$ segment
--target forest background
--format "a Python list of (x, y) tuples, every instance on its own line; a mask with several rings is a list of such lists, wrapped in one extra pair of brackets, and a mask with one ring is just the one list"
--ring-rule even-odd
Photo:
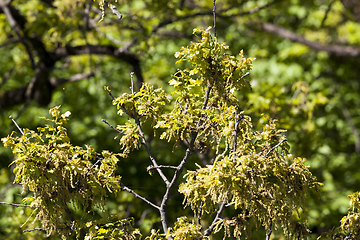
[[(109, 86), (115, 95), (130, 91), (132, 76), (135, 83), (135, 91), (144, 82), (163, 87), (168, 92), (172, 91), (168, 84), (178, 67), (174, 53), (196, 39), (192, 33), (194, 28), (206, 28), (213, 25), (213, 2), (184, 0), (174, 1), (119, 1), (104, 6), (105, 14), (104, 19), (98, 3), (93, 1), (22, 0), (0, 1), (0, 118), (1, 123), (0, 136), (4, 137), (17, 129), (9, 118), (11, 114), (22, 128), (35, 128), (43, 124), (39, 116), (47, 116), (49, 107), (61, 105), (63, 111), (71, 111), (71, 125), (67, 126), (73, 145), (89, 144), (98, 151), (105, 149), (115, 152), (119, 151), (119, 143), (113, 138), (118, 134), (100, 120), (104, 119), (114, 125), (125, 122), (127, 118), (119, 118), (103, 86)], [(253, 119), (254, 128), (265, 121), (262, 114), (279, 120), (279, 127), (289, 130), (286, 134), (293, 155), (305, 157), (311, 171), (324, 186), (320, 188), (321, 195), (309, 199), (308, 224), (314, 236), (338, 226), (340, 219), (348, 212), (349, 200), (348, 195), (359, 190), (360, 120), (360, 2), (353, 0), (311, 0), (237, 1), (229, 0), (216, 3), (216, 28), (218, 40), (230, 46), (231, 54), (236, 55), (242, 48), (246, 57), (254, 57), (253, 69), (247, 77), (252, 90), (244, 91), (238, 96), (242, 103), (243, 111)], [(133, 189), (145, 195), (163, 191), (157, 182), (147, 180), (148, 157), (142, 150), (130, 154), (130, 158), (121, 160), (123, 166), (117, 170)], [(123, 191), (107, 203), (113, 211), (136, 218), (141, 229), (148, 232), (158, 221), (158, 216), (146, 207), (139, 204), (140, 200)], [(11, 151), (0, 145), (0, 202), (21, 203), (21, 188), (12, 186), (13, 176), (9, 164), (14, 160)], [(0, 235), (11, 237), (35, 233), (23, 233), (19, 228), (27, 219), (23, 209), (0, 204)], [(160, 146), (155, 149), (167, 165), (172, 163), (171, 149), (164, 149)], [(115, 6), (122, 18), (112, 12), (111, 6)], [(171, 212), (175, 217), (179, 208), (174, 208)]]

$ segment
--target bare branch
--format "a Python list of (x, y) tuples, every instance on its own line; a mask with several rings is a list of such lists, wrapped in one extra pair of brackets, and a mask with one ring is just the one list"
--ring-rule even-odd
[(149, 147), (146, 141), (144, 132), (143, 132), (138, 116), (132, 116), (135, 121), (135, 122), (138, 127), (139, 133), (142, 140), (142, 144), (145, 148), (148, 154), (151, 161), (156, 168), (156, 169), (160, 176), (163, 180), (165, 182), (166, 186), (169, 186), (169, 181), (162, 171), (157, 163), (157, 162), (153, 156)]
[(270, 225), (266, 232), (266, 240), (270, 240), (270, 239), (272, 232), (272, 228), (271, 230), (272, 226), (272, 220), (270, 220)]
[(201, 220), (202, 212), (203, 202), (201, 202), (197, 212), (198, 212), (197, 215), (198, 213), (197, 218), (197, 224), (200, 225), (201, 225)]
[(221, 220), (220, 216), (224, 209), (226, 204), (226, 200), (229, 193), (230, 187), (229, 188), (226, 192), (223, 200), (212, 223), (211, 224), (204, 232), (204, 236), (209, 236), (212, 232), (214, 228), (216, 223), (220, 220)]
[(278, 147), (284, 142), (288, 140), (285, 138), (281, 140), (278, 144), (273, 147), (266, 153), (265, 157), (266, 157)]
[(38, 208), (38, 206), (34, 206), (23, 204), (17, 204), (4, 202), (0, 202), (0, 204), (11, 205), (11, 206), (20, 207), (25, 207)]
[(213, 11), (212, 9), (213, 15), (214, 25), (213, 29), (214, 27), (214, 37), (216, 37), (216, 11), (215, 13), (216, 9), (216, 3), (215, 5), (216, 1), (217, 0), (213, 0)]
[[(142, 72), (140, 66), (140, 62), (137, 56), (133, 54), (127, 52), (127, 48), (118, 48), (113, 46), (107, 45), (96, 45), (86, 44), (88, 45), (72, 46), (68, 45), (63, 47), (56, 48), (51, 54), (52, 60), (57, 61), (70, 56), (86, 54), (93, 53), (91, 54), (106, 55), (112, 56), (128, 63), (133, 66), (133, 71), (137, 78), (138, 86), (140, 89), (143, 79)], [(135, 43), (132, 40), (131, 44)]]
[(204, 101), (202, 107), (203, 110), (207, 108), (206, 107), (208, 103), (209, 98), (211, 89), (212, 89), (212, 87), (209, 83), (207, 86), (206, 92), (204, 97)]
[(88, 78), (95, 76), (95, 74), (93, 73), (78, 73), (72, 76), (68, 79), (61, 79), (51, 78), (50, 80), (51, 86), (55, 88), (59, 86), (68, 82), (73, 82), (78, 81), (83, 79)]
[(117, 129), (106, 121), (107, 120), (103, 119), (101, 120), (108, 125), (110, 127), (116, 131), (121, 134), (125, 134), (124, 133)]
[(32, 228), (34, 229), (27, 230), (23, 230), (23, 232), (27, 232), (38, 231), (42, 231), (46, 229), (40, 228)]
[(89, 173), (97, 164), (102, 163), (103, 158), (99, 157), (96, 158), (99, 160), (96, 161), (90, 169), (88, 169), (86, 175), (85, 173), (85, 177), (88, 176)]
[(329, 13), (331, 10), (332, 5), (338, 0), (332, 0), (334, 1), (330, 2), (329, 6), (328, 6), (326, 11), (325, 14), (325, 15), (321, 23), (320, 28), (323, 28), (324, 26), (324, 24), (327, 18)]
[(133, 78), (134, 72), (132, 72), (130, 73), (131, 79), (131, 87), (130, 88), (133, 95), (135, 94), (134, 89)]
[[(232, 151), (233, 152), (235, 152), (237, 148), (237, 139), (239, 130), (238, 127), (240, 119), (239, 117), (238, 119), (237, 112), (237, 106), (235, 106), (235, 111), (234, 116), (235, 114), (234, 118), (235, 122), (234, 127), (235, 128), (234, 131), (234, 145)], [(236, 157), (235, 155), (234, 158)]]
[(151, 165), (152, 166), (148, 166), (147, 169), (147, 171), (150, 171), (157, 168), (167, 168), (172, 169), (176, 169), (178, 168), (174, 166), (170, 166), (160, 165), (156, 167), (155, 167)]
[(13, 117), (10, 115), (9, 117), (13, 122), (18, 129), (20, 131), (23, 136), (24, 134), (23, 130), (19, 127), (19, 126)]
[[(155, 167), (158, 173), (165, 183), (167, 187), (168, 185), (169, 187), (169, 181), (162, 171), (159, 167), (156, 160), (153, 156), (149, 147), (146, 141), (144, 132), (143, 132), (139, 118), (137, 115), (136, 110), (133, 115), (128, 115), (135, 120), (135, 124), (137, 125), (141, 139), (141, 142), (144, 147), (146, 150), (152, 163)], [(114, 99), (114, 98), (110, 91), (108, 92), (112, 99), (113, 101)], [(124, 108), (121, 106), (124, 110), (126, 112)]]
[(317, 51), (324, 51), (337, 56), (351, 56), (355, 57), (360, 55), (360, 48), (358, 47), (349, 46), (333, 45), (325, 45), (321, 43), (313, 41), (308, 40), (302, 36), (297, 34), (277, 25), (270, 23), (260, 23), (262, 29), (267, 32), (270, 33), (275, 34), (283, 38), (296, 42), (303, 44)]
[(122, 15), (121, 13), (117, 11), (116, 6), (115, 6), (109, 2), (108, 1), (104, 1), (110, 9), (112, 13), (118, 17), (120, 21), (122, 19)]
[(122, 182), (118, 181), (121, 186), (121, 188), (132, 194), (136, 197), (140, 199), (148, 204), (153, 207), (159, 210), (160, 210), (160, 207), (151, 202), (145, 198), (141, 196), (129, 188), (125, 186)]
[(246, 72), (245, 74), (238, 79), (237, 78), (237, 82), (241, 80), (243, 78), (250, 74), (250, 72)]

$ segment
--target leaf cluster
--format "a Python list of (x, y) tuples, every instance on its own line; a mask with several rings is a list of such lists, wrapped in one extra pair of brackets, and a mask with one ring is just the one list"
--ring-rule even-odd
[(39, 127), (36, 131), (25, 129), (22, 136), (14, 136), (14, 133), (2, 140), (5, 147), (10, 147), (17, 158), (13, 163), (15, 166), (14, 170), (15, 178), (14, 183), (22, 184), (24, 192), (28, 190), (32, 192), (34, 196), (25, 198), (24, 202), (29, 203), (34, 210), (32, 215), (36, 215), (34, 220), (40, 220), (43, 228), (50, 235), (52, 231), (57, 231), (65, 234), (76, 228), (75, 226), (74, 217), (70, 212), (68, 204), (83, 211), (84, 216), (89, 213), (94, 211), (95, 206), (102, 208), (104, 204), (104, 199), (107, 193), (106, 189), (111, 192), (116, 192), (120, 190), (120, 186), (118, 182), (121, 178), (115, 174), (117, 167), (118, 158), (117, 154), (113, 154), (108, 151), (104, 151), (100, 154), (96, 153), (93, 148), (87, 145), (85, 147), (73, 146), (70, 142), (66, 129), (63, 125), (67, 122), (70, 112), (60, 114), (60, 108), (59, 106), (49, 110), (53, 119), (44, 119), (51, 122), (43, 127)]
[[(289, 237), (304, 237), (307, 232), (306, 227), (299, 228), (300, 223), (293, 225), (292, 222), (301, 219), (301, 214), (304, 210), (308, 191), (316, 188), (320, 185), (304, 163), (305, 159), (295, 158), (288, 153), (289, 145), (285, 142), (282, 130), (277, 130), (275, 122), (271, 120), (260, 132), (246, 131), (244, 139), (236, 150), (221, 154), (216, 159), (214, 164), (203, 167), (198, 166), (197, 170), (188, 172), (185, 176), (187, 182), (180, 185), (179, 190), (185, 197), (185, 204), (191, 207), (197, 217), (201, 217), (202, 214), (211, 214), (216, 211), (219, 204), (223, 204), (234, 207), (239, 212), (237, 216), (230, 220), (219, 221), (217, 231), (223, 228), (235, 227), (234, 235), (238, 237), (245, 233), (250, 221), (254, 217), (268, 229), (274, 224), (275, 228), (281, 227)], [(273, 149), (275, 142), (283, 142), (276, 150)]]

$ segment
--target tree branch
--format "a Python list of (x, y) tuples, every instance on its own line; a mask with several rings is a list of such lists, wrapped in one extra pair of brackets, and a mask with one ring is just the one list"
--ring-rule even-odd
[(132, 194), (136, 197), (140, 199), (148, 204), (153, 207), (159, 210), (160, 210), (160, 207), (151, 202), (145, 198), (141, 196), (123, 184), (122, 182), (118, 181), (121, 186), (121, 188)]
[(43, 69), (38, 68), (30, 83), (26, 85), (16, 89), (9, 91), (4, 92), (0, 92), (0, 109), (6, 109), (16, 105), (28, 102), (31, 100), (36, 100), (40, 104), (44, 105), (48, 104), (51, 100), (51, 94), (54, 89), (63, 84), (70, 82), (78, 81), (85, 78), (89, 78), (95, 75), (92, 73), (79, 73), (72, 76), (68, 79), (61, 79), (51, 78), (48, 81), (49, 72)]
[[(168, 229), (167, 219), (166, 212), (166, 207), (172, 190), (181, 174), (188, 160), (191, 155), (192, 150), (194, 149), (195, 141), (198, 135), (198, 131), (192, 131), (192, 135), (189, 146), (188, 147), (182, 160), (178, 166), (170, 183), (167, 187), (167, 189), (164, 195), (160, 206), (160, 210), (161, 220), (164, 232), (166, 233)], [(210, 84), (208, 84), (204, 98), (204, 103), (203, 101), (202, 109), (206, 109), (212, 87)], [(202, 121), (200, 118), (197, 125), (198, 127), (202, 125)]]
[(2, 0), (0, 0), (0, 7), (4, 13), (10, 25), (13, 29), (19, 38), (20, 42), (24, 45), (25, 48), (27, 53), (28, 53), (31, 64), (33, 70), (35, 70), (35, 62), (33, 57), (29, 46), (24, 39), (21, 34), (21, 30), (19, 26), (17, 24), (8, 6), (11, 2), (10, 0), (9, 0), (5, 2)]
[[(240, 120), (240, 117), (238, 117), (237, 108), (237, 106), (235, 106), (234, 121), (235, 119), (234, 130), (234, 144), (232, 152), (235, 152), (237, 148), (237, 139), (239, 130), (238, 128)], [(234, 157), (235, 159), (235, 156)]]
[[(321, 43), (313, 41), (308, 40), (302, 36), (288, 30), (280, 26), (270, 23), (260, 23), (261, 28), (265, 31), (279, 36), (280, 37), (291, 40), (291, 41), (300, 43), (309, 47), (317, 51), (324, 51), (337, 56), (351, 56), (353, 57), (360, 56), (360, 48), (356, 47), (349, 46), (333, 45), (325, 45)], [(250, 25), (254, 24), (253, 21)]]
[[(64, 204), (63, 208), (71, 221), (70, 226), (70, 228), (73, 232), (74, 228), (73, 225), (76, 220), (74, 216), (68, 206), (66, 202), (62, 203)], [(83, 239), (84, 239), (86, 235), (86, 231), (83, 229), (85, 228), (81, 228), (80, 231), (80, 238)]]
[(136, 124), (138, 127), (140, 136), (142, 140), (142, 143), (146, 150), (148, 154), (151, 161), (156, 168), (156, 169), (160, 176), (163, 180), (165, 182), (166, 186), (169, 186), (169, 181), (164, 174), (157, 163), (156, 159), (154, 158), (148, 145), (147, 144), (144, 133), (141, 126), (140, 121), (138, 117), (139, 116), (133, 116), (133, 120), (134, 119)]
[(50, 53), (51, 57), (56, 61), (63, 59), (69, 56), (79, 55), (93, 53), (91, 54), (106, 55), (112, 56), (120, 60), (124, 61), (128, 63), (133, 66), (133, 71), (136, 75), (139, 87), (139, 90), (143, 81), (142, 71), (141, 71), (139, 59), (133, 54), (127, 52), (126, 48), (117, 48), (113, 46), (107, 45), (85, 45), (75, 46), (65, 45), (67, 46), (57, 48)]
[(23, 231), (23, 232), (27, 232), (38, 231), (42, 231), (45, 229), (41, 228), (32, 228), (34, 229), (24, 230)]
[(51, 87), (56, 88), (61, 85), (69, 82), (73, 82), (78, 81), (83, 79), (88, 78), (95, 76), (95, 74), (93, 73), (78, 73), (72, 76), (68, 79), (62, 79), (50, 78)]
[(4, 202), (0, 202), (0, 204), (11, 205), (11, 206), (20, 207), (25, 207), (38, 208), (38, 206), (34, 206), (23, 204), (17, 204)]
[(160, 165), (156, 167), (151, 165), (152, 166), (148, 166), (147, 169), (147, 171), (150, 171), (157, 168), (167, 168), (172, 169), (176, 169), (178, 168), (174, 166), (170, 166)]
[(101, 120), (108, 125), (110, 127), (116, 131), (121, 134), (125, 134), (124, 133), (117, 129), (109, 123), (104, 119)]
[(272, 228), (271, 230), (272, 226), (272, 220), (270, 220), (270, 225), (268, 229), (266, 231), (266, 240), (270, 240), (270, 239), (272, 232)]
[(269, 150), (265, 155), (265, 157), (266, 157), (278, 147), (284, 142), (288, 140), (285, 138), (283, 139), (276, 145)]
[(209, 227), (204, 231), (204, 236), (208, 236), (212, 233), (216, 223), (220, 220), (221, 220), (220, 216), (223, 211), (225, 207), (226, 200), (229, 192), (230, 186), (229, 188), (226, 192), (223, 200), (218, 211), (217, 212), (216, 216), (215, 216), (213, 221)]

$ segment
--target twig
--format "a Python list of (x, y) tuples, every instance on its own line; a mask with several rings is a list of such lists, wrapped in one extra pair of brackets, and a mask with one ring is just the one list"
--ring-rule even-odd
[(185, 155), (177, 168), (171, 181), (168, 185), (165, 193), (162, 200), (159, 211), (160, 212), (161, 220), (164, 232), (166, 233), (168, 229), (166, 210), (167, 203), (169, 199), (172, 189), (180, 176), (184, 167), (187, 162), (187, 161), (191, 154), (191, 150), (193, 146), (198, 133), (194, 132), (191, 140), (190, 144), (185, 153)]
[(19, 126), (13, 117), (10, 115), (9, 117), (13, 122), (18, 129), (20, 131), (23, 136), (24, 134), (23, 130), (19, 127)]
[(209, 98), (211, 89), (212, 89), (212, 87), (209, 83), (207, 86), (207, 87), (204, 100), (202, 107), (203, 110), (207, 108), (206, 107), (208, 103)]
[(132, 72), (130, 73), (131, 81), (131, 87), (130, 88), (133, 95), (135, 94), (134, 90), (134, 86), (133, 79), (134, 72)]
[(216, 3), (215, 5), (216, 0), (213, 0), (213, 10), (212, 10), (214, 22), (214, 37), (216, 37), (216, 11), (215, 13), (216, 9)]
[[(235, 152), (237, 148), (237, 139), (239, 130), (238, 127), (240, 119), (239, 117), (238, 119), (237, 112), (237, 106), (235, 106), (235, 113), (234, 115), (235, 121), (234, 128), (235, 126), (234, 133), (234, 144), (232, 152)], [(236, 158), (235, 154), (234, 157), (235, 158)]]
[(4, 204), (13, 206), (18, 207), (25, 207), (38, 208), (38, 206), (34, 206), (23, 204), (17, 204), (4, 202), (0, 202), (0, 204)]
[(160, 165), (156, 167), (151, 165), (152, 166), (148, 166), (147, 169), (147, 171), (150, 171), (157, 168), (165, 168), (176, 169), (178, 168), (174, 166), (170, 166)]
[(360, 48), (358, 47), (353, 46), (331, 45), (325, 45), (319, 42), (315, 41), (311, 41), (302, 36), (295, 33), (277, 25), (270, 23), (261, 23), (261, 26), (264, 31), (274, 34), (285, 39), (288, 39), (294, 42), (297, 42), (304, 45), (309, 47), (317, 51), (324, 51), (337, 56), (351, 56), (355, 57), (360, 55)]
[(201, 221), (202, 211), (203, 202), (201, 202), (198, 210), (197, 223), (199, 225), (201, 225)]
[[(69, 208), (66, 202), (64, 200), (63, 204), (64, 204), (63, 208), (71, 221), (70, 226), (71, 231), (75, 230), (74, 229), (74, 224), (76, 220), (73, 214)], [(80, 238), (83, 239), (84, 239), (86, 235), (86, 232), (83, 227), (82, 229), (81, 227), (80, 232)]]
[(330, 3), (325, 13), (325, 15), (321, 23), (320, 28), (323, 28), (324, 26), (324, 24), (328, 16), (328, 14), (331, 10), (332, 5), (337, 1), (335, 0), (334, 0), (331, 2)]
[(122, 189), (123, 189), (128, 192), (132, 194), (136, 197), (140, 199), (148, 204), (153, 207), (159, 210), (160, 210), (160, 207), (151, 202), (145, 198), (141, 196), (123, 184), (122, 182), (118, 181)]
[[(169, 185), (169, 181), (164, 174), (160, 168), (158, 168), (159, 164), (158, 166), (157, 162), (153, 156), (149, 147), (147, 144), (145, 137), (145, 135), (142, 129), (139, 118), (135, 112), (133, 115), (129, 116), (134, 119), (136, 124), (138, 128), (141, 139), (141, 142), (144, 147), (146, 150), (152, 163), (156, 168), (156, 169), (160, 176), (162, 178), (166, 185), (167, 186)], [(112, 91), (107, 91), (113, 101), (115, 99), (111, 92)], [(121, 107), (125, 112), (126, 112), (122, 105)], [(106, 122), (104, 119), (103, 122)], [(111, 126), (110, 124), (107, 125)]]
[(229, 186), (229, 188), (226, 192), (223, 200), (218, 211), (217, 212), (217, 213), (213, 221), (209, 227), (204, 231), (204, 236), (209, 236), (212, 232), (214, 228), (216, 223), (220, 220), (221, 220), (220, 216), (224, 209), (226, 201), (230, 188)]
[(246, 72), (245, 74), (238, 79), (237, 78), (237, 82), (241, 80), (243, 78), (250, 74), (250, 72)]
[(83, 79), (88, 78), (95, 76), (96, 75), (92, 72), (90, 73), (78, 73), (74, 75), (67, 79), (59, 79), (53, 78), (55, 77), (50, 78), (50, 82), (53, 88), (56, 88), (63, 84), (70, 82), (73, 82), (78, 81)]
[(27, 230), (23, 230), (23, 232), (27, 232), (38, 231), (42, 231), (46, 229), (40, 228), (32, 228), (34, 229)]
[(166, 185), (167, 186), (169, 185), (169, 181), (159, 167), (158, 169), (159, 164), (158, 166), (156, 159), (153, 156), (149, 147), (147, 144), (145, 137), (145, 135), (142, 129), (139, 118), (135, 115), (136, 116), (132, 116), (135, 121), (135, 122), (138, 127), (139, 132), (142, 142), (142, 144), (146, 150), (148, 154), (151, 161), (156, 168), (156, 169), (160, 176), (162, 178)]
[(346, 234), (346, 238), (345, 236), (344, 240), (348, 240), (351, 239), (352, 235), (351, 231), (347, 236)]
[(179, 103), (176, 99), (176, 101), (178, 104), (180, 108), (182, 114), (183, 110), (183, 109), (180, 103), (180, 101)]
[(113, 14), (117, 16), (119, 19), (120, 20), (122, 19), (122, 15), (121, 13), (117, 11), (116, 6), (115, 6), (109, 2), (108, 1), (104, 1), (108, 6)]
[(86, 172), (85, 177), (88, 176), (89, 172), (99, 163), (102, 163), (103, 158), (99, 157), (96, 158), (99, 160), (96, 161), (90, 169), (88, 169), (87, 174)]
[(265, 157), (266, 157), (278, 147), (284, 142), (288, 140), (285, 138), (281, 140), (278, 144), (273, 147), (266, 153)]
[[(94, 163), (90, 169), (88, 169), (85, 175), (85, 177), (87, 177), (90, 171), (100, 162), (102, 163), (103, 158), (97, 157), (98, 160)], [(76, 185), (80, 182), (80, 178), (75, 184)]]
[(235, 204), (235, 202), (232, 202), (227, 204), (226, 203), (225, 208), (226, 208), (230, 206)]
[(272, 226), (272, 220), (270, 220), (270, 225), (268, 230), (267, 228), (266, 235), (266, 240), (270, 240), (270, 237), (272, 233), (272, 228), (271, 230)]
[(111, 90), (110, 90), (106, 92), (108, 93), (108, 94), (111, 98), (111, 100), (115, 100), (115, 98), (111, 92)]
[(119, 133), (124, 134), (124, 133), (117, 129), (106, 121), (105, 119), (102, 119), (102, 122), (106, 123), (107, 125)]

